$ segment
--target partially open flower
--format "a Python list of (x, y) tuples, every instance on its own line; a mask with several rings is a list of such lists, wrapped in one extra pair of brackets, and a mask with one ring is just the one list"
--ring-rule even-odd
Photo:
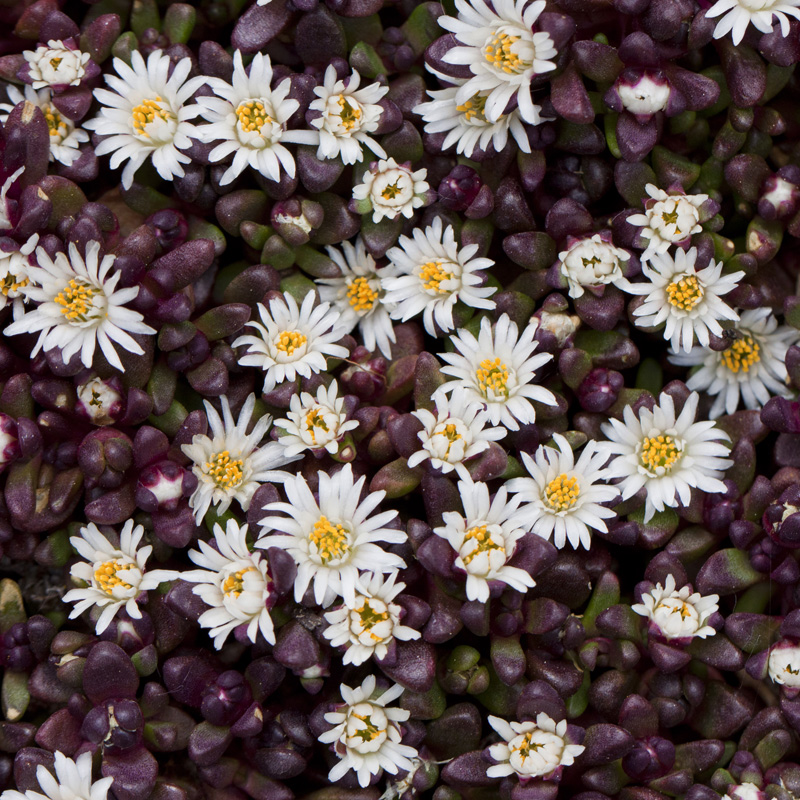
[(96, 375), (85, 382), (77, 386), (77, 399), (76, 410), (96, 425), (105, 426), (113, 424), (123, 411), (123, 398), (121, 392), (121, 385), (117, 379), (103, 380)]
[(671, 91), (670, 84), (660, 71), (628, 69), (621, 74), (614, 87), (620, 98), (623, 108), (638, 117), (648, 118), (658, 112), (666, 110), (669, 102)]
[(61, 40), (49, 40), (46, 45), (41, 45), (34, 51), (23, 51), (28, 68), (28, 77), (34, 90), (51, 87), (59, 89), (79, 85), (86, 74), (86, 66), (90, 59), (90, 54), (79, 50)]
[(623, 279), (623, 269), (631, 254), (613, 245), (610, 232), (604, 231), (585, 238), (567, 237), (567, 249), (559, 253), (560, 270), (562, 275), (567, 278), (569, 286), (569, 297), (578, 298), (584, 294), (586, 288), (595, 289), (607, 284), (614, 284)]
[(776, 683), (789, 689), (800, 690), (800, 645), (787, 640), (781, 640), (770, 649), (768, 664), (769, 677)]
[(362, 214), (372, 213), (373, 222), (378, 222), (383, 218), (393, 219), (401, 215), (409, 219), (413, 216), (415, 209), (426, 205), (426, 195), (430, 187), (426, 180), (427, 171), (424, 167), (415, 171), (411, 170), (410, 164), (397, 164), (394, 157), (371, 164), (363, 176), (362, 183), (353, 187), (353, 198), (357, 211)]
[(30, 277), (28, 271), (31, 265), (30, 257), (37, 245), (40, 236), (35, 233), (21, 247), (11, 239), (4, 238), (0, 247), (0, 309), (4, 308), (10, 302), (12, 306), (13, 319), (18, 319), (24, 312), (24, 304), (28, 302), (27, 289), (30, 284)]

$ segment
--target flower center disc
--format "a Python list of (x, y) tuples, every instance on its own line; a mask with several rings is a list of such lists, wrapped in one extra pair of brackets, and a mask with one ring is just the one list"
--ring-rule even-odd
[(177, 124), (177, 117), (159, 95), (154, 98), (145, 99), (131, 110), (131, 123), (135, 135), (149, 142), (158, 144), (170, 141), (174, 135)]
[(545, 499), (550, 508), (558, 512), (565, 511), (574, 506), (580, 494), (580, 488), (576, 477), (563, 473), (548, 483), (545, 489)]
[(61, 115), (54, 106), (47, 104), (42, 109), (48, 128), (50, 137), (58, 137), (60, 141), (68, 135), (68, 127)]
[(704, 296), (704, 289), (695, 275), (685, 275), (670, 283), (666, 288), (667, 298), (671, 305), (680, 310), (687, 311), (691, 310), (700, 303)]
[(734, 341), (730, 347), (721, 353), (721, 359), (723, 364), (733, 373), (748, 372), (752, 366), (760, 362), (760, 347), (756, 341), (750, 336), (745, 336)]
[(339, 111), (337, 115), (340, 118), (342, 127), (348, 132), (359, 129), (362, 121), (363, 113), (358, 103), (354, 98), (343, 95), (339, 95), (336, 102), (339, 107)]
[(487, 123), (485, 112), (486, 95), (476, 94), (464, 103), (464, 104), (457, 106), (457, 111), (464, 115), (465, 120), (474, 124), (483, 124)]
[(15, 298), (21, 295), (22, 290), (29, 285), (29, 279), (15, 275), (10, 272), (0, 282), (0, 293), (6, 297)]
[[(54, 302), (62, 307), (61, 313), (65, 316), (68, 322), (74, 324), (81, 324), (97, 320), (105, 316), (105, 312), (102, 301), (105, 297), (101, 288), (79, 278), (75, 278), (54, 298)], [(99, 302), (95, 303), (95, 298), (100, 298)]]
[(506, 364), (504, 364), (498, 356), (494, 360), (484, 359), (480, 364), (476, 372), (476, 377), (480, 388), (484, 396), (488, 399), (502, 398), (507, 399), (509, 395), (508, 385), (509, 377), (509, 370)]
[(379, 295), (371, 286), (367, 278), (361, 276), (354, 279), (349, 283), (346, 296), (351, 307), (357, 312), (365, 313), (371, 311), (374, 307)]
[(682, 454), (683, 444), (675, 440), (672, 436), (662, 434), (654, 437), (646, 437), (641, 441), (639, 457), (642, 467), (651, 474), (659, 476), (669, 474), (672, 468), (679, 460)]
[[(424, 289), (429, 292), (436, 294), (447, 294), (450, 290), (441, 286), (443, 282), (452, 280), (454, 273), (448, 272), (445, 268), (446, 262), (437, 260), (426, 263), (420, 266), (419, 278)], [(453, 266), (450, 263), (446, 266)]]
[(532, 44), (522, 41), (518, 31), (511, 31), (501, 27), (488, 37), (484, 46), (484, 58), (495, 70), (508, 74), (519, 74), (532, 66), (532, 53), (525, 52), (532, 49)]
[(228, 576), (224, 581), (222, 585), (222, 591), (227, 597), (236, 598), (244, 591), (244, 578), (245, 574), (256, 569), (253, 567), (246, 567)]
[(99, 588), (107, 594), (112, 595), (115, 588), (119, 587), (124, 590), (130, 590), (134, 587), (117, 577), (117, 572), (127, 569), (127, 565), (123, 565), (118, 559), (112, 559), (98, 565), (95, 569), (94, 574), (94, 578)]
[(247, 100), (239, 105), (236, 111), (239, 126), (243, 132), (250, 133), (259, 133), (264, 125), (273, 121), (267, 112), (263, 103), (258, 100)]
[(469, 565), (479, 554), (497, 550), (505, 554), (505, 549), (503, 545), (495, 541), (492, 535), (487, 529), (486, 524), (470, 528), (466, 533), (464, 539), (464, 544), (473, 541), (477, 544), (474, 550), (462, 556), (462, 559), (465, 565)]
[(304, 348), (308, 341), (306, 336), (299, 331), (282, 331), (276, 338), (274, 343), (277, 350), (290, 357), (295, 355), (295, 351)]
[(321, 560), (326, 565), (334, 561), (341, 562), (347, 555), (350, 549), (350, 535), (341, 524), (331, 523), (323, 514), (315, 524), (309, 536), (310, 542), (315, 546), (316, 554)]
[(205, 467), (209, 475), (219, 488), (228, 490), (236, 488), (242, 483), (243, 477), (243, 461), (240, 459), (232, 459), (228, 450), (219, 453), (206, 463)]

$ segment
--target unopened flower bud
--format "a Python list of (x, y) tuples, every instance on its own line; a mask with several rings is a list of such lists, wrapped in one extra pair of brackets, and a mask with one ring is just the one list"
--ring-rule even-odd
[(796, 184), (777, 174), (771, 176), (765, 180), (761, 190), (761, 195), (758, 201), (758, 214), (766, 220), (773, 220), (788, 217), (795, 213), (800, 205), (800, 187)]
[(441, 182), (438, 188), (439, 200), (443, 206), (451, 210), (460, 212), (466, 210), (476, 198), (482, 186), (482, 182), (477, 172), (473, 169), (465, 165), (456, 165)]
[(103, 380), (96, 376), (77, 386), (77, 398), (76, 410), (94, 424), (98, 426), (105, 426), (113, 424), (123, 413), (123, 397), (121, 393), (121, 384), (117, 378)]
[(179, 246), (185, 242), (188, 234), (188, 222), (182, 213), (173, 209), (164, 209), (153, 214), (146, 220), (146, 224), (153, 230), (157, 241), (163, 251), (169, 251)]
[(592, 370), (578, 387), (578, 396), (581, 407), (587, 411), (598, 413), (606, 411), (615, 403), (624, 385), (624, 379), (620, 372), (599, 367)]
[(164, 461), (146, 468), (140, 475), (136, 490), (136, 502), (140, 508), (151, 513), (156, 510), (174, 510), (178, 505), (181, 498), (190, 496), (197, 484), (197, 478), (189, 471), (171, 461)]
[(322, 222), (324, 214), (322, 207), (317, 203), (296, 197), (292, 197), (287, 200), (276, 203), (271, 212), (271, 225), (290, 246), (298, 246), (308, 242), (311, 232), (318, 227)]
[(623, 108), (638, 117), (647, 118), (658, 112), (666, 110), (670, 99), (671, 89), (668, 82), (660, 71), (632, 69), (626, 69), (619, 77), (613, 89), (619, 96)]
[(214, 725), (231, 725), (252, 701), (252, 695), (248, 685), (241, 674), (232, 669), (221, 674), (207, 689), (201, 704), (201, 712), (206, 720)]
[(576, 315), (572, 315), (564, 313), (552, 313), (545, 310), (542, 310), (531, 318), (531, 324), (537, 325), (539, 330), (546, 331), (552, 334), (555, 338), (559, 347), (563, 347), (569, 338), (577, 331), (581, 324), (581, 319)]
[(0, 472), (8, 464), (17, 458), (20, 454), (20, 448), (18, 440), (17, 425), (16, 421), (11, 417), (5, 414), (0, 413)]

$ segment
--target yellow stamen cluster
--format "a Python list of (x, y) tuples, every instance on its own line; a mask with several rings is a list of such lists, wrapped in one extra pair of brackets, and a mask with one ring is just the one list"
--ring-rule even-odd
[(359, 615), (361, 626), (370, 633), (371, 638), (375, 641), (381, 641), (383, 637), (374, 634), (371, 630), (374, 626), (389, 619), (388, 611), (380, 612), (370, 606), (368, 598), (364, 600), (364, 605), (356, 611)]
[(205, 464), (205, 469), (217, 486), (223, 489), (232, 489), (237, 487), (242, 483), (243, 475), (243, 461), (240, 459), (232, 459), (228, 450), (219, 453)]
[(463, 557), (464, 564), (468, 565), (475, 557), (481, 553), (494, 550), (499, 550), (504, 553), (505, 549), (502, 545), (495, 542), (488, 531), (486, 525), (481, 525), (472, 528), (467, 531), (464, 537), (464, 542), (471, 540), (476, 541), (477, 545), (475, 550)]
[(485, 111), (486, 95), (477, 94), (470, 98), (464, 104), (456, 106), (458, 111), (463, 114), (466, 120), (470, 122), (474, 116), (481, 122), (487, 122)]
[(663, 468), (668, 472), (680, 458), (681, 452), (672, 436), (662, 435), (644, 438), (641, 443), (640, 460), (642, 466), (651, 471), (655, 471), (659, 468)]
[(0, 293), (6, 297), (13, 296), (29, 285), (29, 279), (8, 273), (2, 280), (0, 283)]
[(424, 289), (442, 294), (446, 294), (449, 290), (441, 287), (441, 283), (453, 279), (453, 273), (446, 271), (443, 267), (444, 262), (440, 261), (431, 261), (421, 265), (419, 276), (421, 282)]
[(481, 362), (479, 367), (476, 372), (476, 377), (480, 388), (485, 396), (491, 391), (495, 396), (504, 395), (507, 399), (508, 395), (507, 383), (509, 378), (509, 371), (507, 366), (501, 362), (500, 358), (496, 357), (493, 361), (489, 359), (485, 359)]
[(264, 125), (273, 121), (267, 112), (262, 102), (257, 100), (249, 100), (239, 105), (236, 112), (241, 129), (245, 132), (260, 132)]
[(687, 275), (682, 277), (677, 281), (670, 283), (666, 288), (667, 299), (671, 305), (680, 310), (689, 311), (695, 307), (703, 298), (704, 294), (704, 289), (695, 275)]
[(57, 57), (52, 57), (49, 62), (52, 68), (57, 70), (63, 60), (63, 58)]
[(364, 742), (371, 741), (378, 737), (383, 732), (374, 725), (369, 715), (362, 716), (354, 714), (355, 717), (365, 723), (365, 727), (359, 729), (354, 735), (360, 737)]
[(372, 310), (380, 294), (371, 288), (369, 281), (366, 277), (361, 276), (354, 279), (349, 283), (346, 296), (352, 308), (358, 312), (366, 312)]
[(94, 574), (94, 578), (98, 587), (108, 595), (112, 595), (115, 588), (119, 587), (125, 590), (129, 590), (134, 587), (118, 577), (117, 572), (127, 569), (127, 565), (122, 565), (118, 560), (114, 559), (102, 563), (96, 567)]
[(564, 511), (575, 505), (580, 494), (580, 488), (576, 477), (563, 473), (549, 482), (545, 489), (545, 498), (548, 505), (553, 509), (557, 511)]
[(517, 748), (515, 748), (521, 759), (524, 762), (526, 758), (530, 756), (531, 750), (535, 752), (544, 746), (544, 743), (532, 742), (532, 738), (533, 730), (524, 735), (523, 740)]
[(254, 567), (247, 567), (228, 576), (222, 584), (222, 591), (227, 596), (236, 598), (244, 591), (244, 577), (246, 573), (254, 570)]
[(334, 559), (340, 559), (348, 553), (350, 547), (348, 535), (342, 525), (331, 523), (323, 514), (315, 524), (309, 536), (309, 540), (317, 546), (319, 556), (325, 564)]
[(41, 107), (48, 127), (49, 133), (51, 137), (66, 136), (68, 131), (67, 126), (58, 110), (53, 106), (49, 104)]
[(749, 372), (750, 368), (761, 360), (760, 353), (760, 345), (750, 336), (742, 336), (742, 338), (735, 340), (730, 347), (721, 353), (721, 361), (732, 373)]
[(54, 302), (62, 307), (62, 313), (69, 322), (86, 322), (91, 311), (96, 310), (93, 305), (93, 298), (102, 293), (102, 289), (80, 279), (71, 279), (67, 286), (54, 298)]
[(362, 116), (362, 112), (357, 106), (352, 104), (352, 100), (344, 95), (339, 95), (338, 101), (340, 108), (339, 116), (345, 128), (349, 131), (359, 126)]
[(295, 350), (300, 348), (307, 343), (307, 337), (299, 331), (283, 331), (279, 335), (275, 344), (276, 348), (289, 355), (293, 354)]
[(523, 72), (531, 63), (521, 60), (513, 50), (513, 45), (519, 40), (519, 36), (497, 33), (484, 48), (484, 56), (487, 62), (509, 74)]
[(671, 225), (675, 225), (676, 229), (676, 234), (680, 234), (681, 232), (677, 225), (678, 221), (678, 209), (676, 201), (669, 201), (672, 205), (672, 209), (669, 211), (663, 211), (661, 214), (662, 223), (666, 226)]
[(324, 416), (321, 410), (317, 408), (307, 411), (305, 422), (306, 429), (310, 434), (313, 441), (316, 441), (315, 433), (317, 428), (322, 429), (325, 433), (329, 432), (329, 428), (325, 421)]
[(134, 131), (138, 135), (150, 138), (146, 130), (146, 126), (154, 121), (158, 118), (165, 122), (176, 120), (171, 111), (161, 105), (163, 102), (159, 95), (152, 99), (146, 99), (132, 109), (131, 118)]
[(389, 200), (394, 199), (401, 193), (401, 189), (399, 185), (399, 179), (392, 184), (389, 184), (382, 190), (381, 195), (385, 200)]
[(661, 608), (667, 609), (671, 614), (680, 614), (682, 622), (693, 615), (693, 609), (686, 603), (681, 601), (679, 605), (668, 605), (662, 602), (657, 605), (656, 609)]

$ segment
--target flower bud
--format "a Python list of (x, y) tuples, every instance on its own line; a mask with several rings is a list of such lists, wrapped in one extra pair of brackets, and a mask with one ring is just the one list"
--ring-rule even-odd
[(619, 77), (611, 91), (617, 94), (621, 107), (643, 121), (649, 118), (658, 112), (666, 110), (670, 101), (671, 89), (670, 85), (660, 70), (625, 69)]
[(183, 214), (174, 209), (164, 209), (151, 215), (145, 222), (153, 231), (157, 241), (163, 252), (171, 251), (185, 242), (188, 234), (188, 223)]
[(465, 165), (457, 165), (442, 180), (438, 188), (439, 200), (443, 206), (451, 210), (460, 212), (466, 210), (476, 198), (482, 186), (482, 182), (477, 172), (473, 169)]
[(231, 725), (252, 701), (252, 695), (249, 687), (240, 673), (234, 670), (230, 670), (221, 674), (206, 690), (201, 705), (201, 712), (206, 720), (213, 725)]
[(308, 242), (312, 232), (322, 224), (324, 214), (322, 206), (315, 202), (297, 197), (292, 197), (287, 200), (279, 201), (273, 206), (270, 216), (271, 225), (290, 246), (296, 247)]
[(8, 464), (20, 456), (20, 448), (18, 437), (17, 423), (14, 419), (6, 414), (0, 413), (0, 471)]
[(769, 177), (765, 180), (762, 186), (757, 208), (760, 216), (767, 220), (781, 219), (793, 215), (800, 205), (800, 185), (777, 174)]
[(97, 426), (105, 426), (113, 424), (122, 415), (124, 407), (121, 382), (115, 377), (107, 380), (103, 380), (96, 376), (77, 386), (77, 396), (76, 411)]
[(158, 509), (171, 511), (177, 508), (181, 498), (189, 497), (196, 487), (197, 479), (191, 472), (171, 461), (162, 461), (147, 468), (140, 473), (139, 479), (136, 489), (136, 502), (140, 508), (151, 513)]
[(578, 398), (583, 409), (592, 412), (603, 412), (608, 410), (617, 400), (620, 392), (624, 385), (624, 379), (620, 372), (599, 367), (592, 370), (578, 387)]

